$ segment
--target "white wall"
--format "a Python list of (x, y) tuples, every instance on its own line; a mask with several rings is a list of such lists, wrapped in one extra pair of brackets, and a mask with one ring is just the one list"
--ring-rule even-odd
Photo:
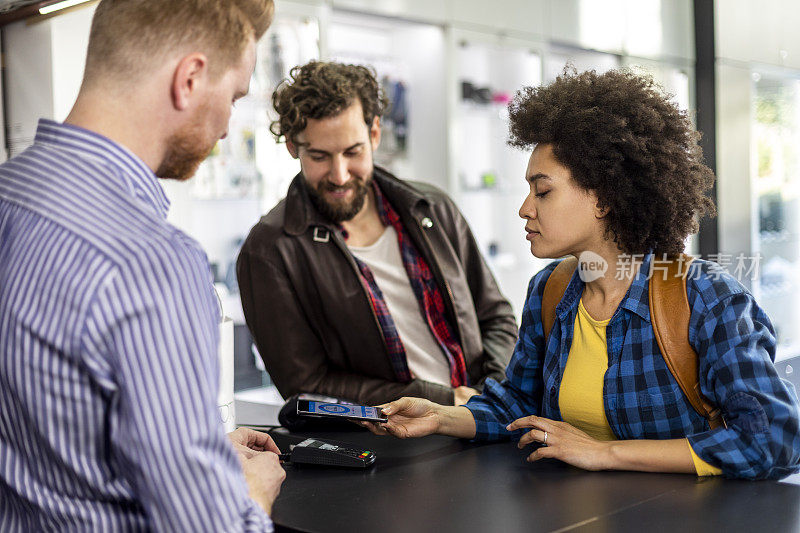
[(715, 2), (716, 52), (719, 58), (745, 63), (758, 63), (800, 69), (800, 32), (797, 27), (800, 22), (800, 3), (796, 0), (761, 0), (757, 2), (749, 0), (724, 0)]
[(82, 79), (91, 20), (96, 6), (92, 5), (29, 25), (25, 20), (3, 27), (6, 48), (5, 53), (7, 88), (7, 118), (11, 155), (17, 154), (32, 143), (39, 117), (62, 121), (66, 118), (78, 93)]
[(68, 12), (41, 23), (50, 25), (53, 66), (53, 85), (59, 89), (53, 93), (53, 110), (55, 120), (62, 121), (67, 117), (78, 94), (81, 85), (86, 58), (91, 22), (97, 4), (93, 4), (87, 7)]
[(717, 81), (717, 150), (718, 202), (719, 251), (728, 254), (749, 253), (758, 249), (757, 227), (757, 199), (752, 196), (750, 132), (752, 116), (750, 112), (752, 93), (751, 87), (752, 81), (750, 70), (721, 64), (716, 67)]
[[(435, 24), (451, 24), (461, 29), (497, 33), (520, 38), (555, 42), (560, 44), (614, 53), (621, 53), (654, 59), (673, 58), (694, 58), (693, 0), (435, 0), (329, 0), (330, 5), (336, 8), (403, 18)], [(750, 3), (758, 10), (760, 4), (749, 0), (735, 0), (741, 3)], [(788, 4), (794, 0), (781, 0)]]
[(33, 143), (39, 117), (54, 118), (53, 63), (51, 41), (51, 26), (47, 23), (28, 26), (23, 20), (7, 26), (3, 30), (6, 44), (5, 57), (6, 79), (8, 83), (6, 87), (7, 116), (10, 156), (14, 156)]

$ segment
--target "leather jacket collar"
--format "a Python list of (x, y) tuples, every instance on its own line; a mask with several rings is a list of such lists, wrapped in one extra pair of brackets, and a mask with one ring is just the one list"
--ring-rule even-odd
[[(309, 227), (322, 226), (334, 231), (337, 227), (318, 212), (310, 200), (303, 174), (299, 173), (294, 178), (287, 192), (285, 216), (283, 230), (290, 235), (300, 235), (306, 232)], [(413, 189), (383, 168), (374, 166), (373, 178), (396, 210), (402, 214), (413, 214), (414, 208), (423, 203), (429, 203), (427, 196)]]

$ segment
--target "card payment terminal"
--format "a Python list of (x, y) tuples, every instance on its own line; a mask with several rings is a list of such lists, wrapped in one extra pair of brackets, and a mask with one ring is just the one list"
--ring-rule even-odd
[(342, 447), (314, 439), (310, 438), (290, 447), (290, 453), (281, 454), (281, 459), (296, 464), (312, 464), (356, 468), (365, 468), (374, 464), (376, 457), (374, 453), (370, 451)]

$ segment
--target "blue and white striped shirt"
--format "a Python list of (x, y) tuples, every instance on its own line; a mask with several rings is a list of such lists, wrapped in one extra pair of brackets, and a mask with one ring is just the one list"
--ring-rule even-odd
[(218, 341), (218, 313), (206, 257), (197, 243), (165, 221), (169, 204), (153, 172), (128, 150), (97, 134), (76, 127), (41, 120), (33, 147), (0, 166), (0, 529), (4, 531), (271, 531), (270, 519), (250, 498), (236, 455), (223, 430), (215, 404), (218, 384), (216, 349)]

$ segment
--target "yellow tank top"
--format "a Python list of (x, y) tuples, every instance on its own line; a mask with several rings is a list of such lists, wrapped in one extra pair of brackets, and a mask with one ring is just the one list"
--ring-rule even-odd
[[(559, 406), (563, 420), (599, 440), (617, 440), (606, 419), (603, 398), (604, 377), (608, 367), (606, 328), (610, 320), (598, 321), (591, 317), (585, 308), (581, 299), (575, 321), (573, 338), (559, 392)], [(721, 470), (705, 462), (695, 453), (686, 439), (698, 476), (721, 475)]]

